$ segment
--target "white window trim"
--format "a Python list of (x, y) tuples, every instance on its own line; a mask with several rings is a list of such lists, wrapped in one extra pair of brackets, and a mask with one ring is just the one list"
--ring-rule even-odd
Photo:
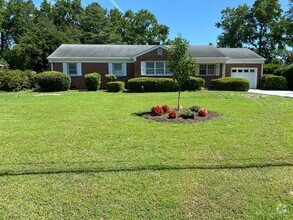
[[(65, 62), (67, 63), (63, 63), (63, 73), (67, 74), (71, 77), (77, 77), (82, 76), (82, 64), (77, 62)], [(75, 74), (69, 74), (69, 64), (76, 64), (76, 69), (77, 73)]]
[[(108, 63), (108, 72), (109, 74), (113, 74), (117, 77), (122, 77), (127, 76), (127, 63), (123, 62), (111, 62), (113, 63)], [(114, 74), (113, 69), (114, 71), (114, 64), (121, 64), (122, 68), (122, 74), (117, 74), (119, 75)]]
[[(145, 74), (141, 74), (147, 76), (173, 76), (172, 72), (171, 74), (166, 74), (166, 70), (167, 70), (166, 65), (168, 62), (169, 61), (145, 61)], [(164, 63), (164, 72), (165, 74), (156, 74), (156, 71), (157, 67), (156, 69), (156, 64), (157, 62), (161, 62)], [(148, 62), (154, 62), (154, 71), (155, 73), (153, 74), (147, 74), (147, 68), (148, 70), (147, 65)]]
[[(208, 76), (219, 76), (220, 74), (220, 64), (210, 63), (202, 63), (198, 64), (198, 66), (197, 71), (195, 75), (198, 76), (203, 76), (201, 77)], [(215, 68), (214, 69), (215, 72), (213, 73), (215, 74), (200, 74), (200, 65), (206, 65), (206, 72), (208, 73), (208, 65), (214, 65)]]

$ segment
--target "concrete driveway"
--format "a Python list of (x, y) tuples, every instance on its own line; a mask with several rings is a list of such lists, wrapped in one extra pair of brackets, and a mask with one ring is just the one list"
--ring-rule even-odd
[(284, 97), (288, 97), (293, 98), (293, 91), (285, 91), (269, 90), (265, 90), (253, 89), (249, 89), (249, 91), (247, 92), (259, 94), (272, 95)]

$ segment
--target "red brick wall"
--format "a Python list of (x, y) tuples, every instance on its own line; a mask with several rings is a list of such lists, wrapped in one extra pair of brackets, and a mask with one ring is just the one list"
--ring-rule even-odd
[[(101, 88), (105, 89), (106, 87), (107, 79), (106, 81), (105, 75), (108, 74), (108, 63), (82, 63), (82, 76), (80, 76), (74, 77), (76, 76), (71, 77), (72, 82), (71, 85), (72, 88), (82, 89), (86, 88), (85, 83), (84, 75), (88, 73), (98, 72), (101, 76)], [(128, 63), (127, 66), (127, 76), (122, 77), (118, 77), (118, 80), (122, 81), (127, 82), (129, 78), (133, 78), (134, 76), (134, 64), (132, 63)], [(63, 72), (63, 68), (62, 63), (54, 63), (53, 66), (53, 70)]]
[(226, 77), (231, 77), (231, 69), (234, 68), (257, 68), (258, 70), (257, 81), (257, 85), (258, 87), (261, 79), (262, 68), (262, 64), (226, 64)]

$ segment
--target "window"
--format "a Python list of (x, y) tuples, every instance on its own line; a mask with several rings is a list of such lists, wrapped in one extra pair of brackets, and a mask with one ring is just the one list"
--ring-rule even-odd
[(163, 50), (164, 49), (161, 48), (157, 49), (157, 54), (158, 56), (162, 56), (163, 54)]
[(252, 69), (249, 71), (254, 73), (255, 71), (256, 70)]
[(248, 73), (250, 71), (247, 69), (245, 69), (244, 72)]
[(77, 75), (77, 64), (75, 63), (69, 63), (67, 64), (68, 66), (67, 65), (68, 70), (68, 74), (71, 75)]
[(122, 63), (113, 63), (113, 73), (114, 75), (119, 76), (123, 75)]
[(216, 71), (214, 70), (216, 69), (214, 64), (208, 64), (210, 65), (205, 64), (201, 64), (199, 68), (199, 75), (215, 75)]
[(155, 74), (155, 63), (153, 62), (147, 62), (146, 69), (146, 74), (151, 74), (149, 75)]
[(169, 69), (168, 66), (168, 62), (164, 62), (162, 61), (160, 62), (146, 62), (146, 75), (170, 75), (172, 74)]

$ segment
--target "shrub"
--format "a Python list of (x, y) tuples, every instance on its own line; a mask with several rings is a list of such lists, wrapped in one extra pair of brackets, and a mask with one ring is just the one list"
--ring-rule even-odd
[(189, 109), (185, 109), (180, 112), (180, 117), (184, 118), (185, 119), (193, 119), (194, 117), (194, 112)]
[(277, 76), (269, 74), (267, 74), (262, 76), (260, 84), (261, 89), (265, 89), (270, 90), (268, 89), (280, 90), (287, 89), (287, 82), (285, 77), (281, 76)]
[(125, 83), (121, 81), (117, 81), (115, 82), (108, 82), (107, 85), (108, 92), (118, 92), (123, 91), (125, 87)]
[(164, 110), (163, 110), (162, 106), (154, 106), (151, 111), (151, 114), (154, 116), (160, 116), (164, 114)]
[(208, 116), (208, 111), (206, 109), (202, 108), (198, 111), (198, 116), (200, 117), (204, 117)]
[(263, 73), (266, 74), (273, 74), (274, 71), (280, 67), (280, 65), (272, 63), (268, 64), (264, 64)]
[(0, 69), (0, 90), (7, 91), (18, 91), (32, 88), (34, 85), (33, 74), (31, 71), (11, 70), (2, 69), (1, 71)]
[(163, 105), (162, 107), (164, 111), (164, 112), (168, 112), (170, 109), (171, 108), (167, 105)]
[(194, 112), (198, 112), (198, 110), (202, 107), (198, 106), (194, 106), (190, 107), (190, 110)]
[(96, 91), (100, 88), (101, 80), (100, 74), (96, 73), (88, 73), (90, 74), (86, 74), (85, 77), (86, 86), (89, 91)]
[(64, 73), (52, 71), (48, 71), (36, 75), (35, 77), (35, 81), (41, 91), (49, 92), (52, 91), (64, 91), (68, 90), (70, 86), (71, 80), (70, 76)]
[(182, 91), (193, 91), (200, 90), (203, 86), (204, 88), (205, 82), (205, 80), (203, 78), (195, 77), (190, 77), (190, 79), (183, 84), (182, 87)]
[(113, 74), (106, 74), (105, 76), (107, 80), (107, 81), (111, 82), (117, 80), (117, 77)]
[(130, 92), (166, 92), (177, 91), (178, 87), (176, 82), (173, 79), (169, 78), (153, 78), (141, 77), (143, 78), (138, 78), (130, 79), (128, 82), (128, 87)]
[(249, 89), (249, 81), (245, 79), (239, 78), (235, 78), (228, 77), (224, 78), (221, 78), (212, 80), (211, 83), (211, 89), (214, 90), (219, 90), (236, 91), (248, 91)]
[(174, 119), (177, 118), (177, 111), (175, 110), (173, 110), (169, 112), (168, 115), (170, 119)]
[(282, 76), (286, 78), (287, 82), (287, 87), (289, 90), (293, 90), (293, 65), (288, 65), (290, 66), (281, 67), (274, 70), (273, 75), (280, 76)]

